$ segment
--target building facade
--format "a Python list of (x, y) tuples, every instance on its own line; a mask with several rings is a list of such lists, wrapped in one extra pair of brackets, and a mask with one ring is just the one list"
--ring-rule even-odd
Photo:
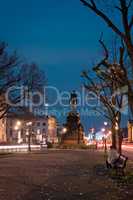
[(48, 119), (48, 139), (47, 137), (48, 142), (52, 143), (53, 144), (58, 143), (57, 130), (57, 121), (55, 117), (54, 116), (50, 116)]
[(53, 143), (57, 142), (57, 134), (56, 119), (50, 116), (39, 116), (41, 117), (35, 116), (29, 116), (31, 117), (24, 116), (20, 115), (22, 116), (8, 116), (6, 120), (6, 126), (5, 124), (6, 130), (6, 140), (8, 144), (24, 144), (28, 142), (28, 138), (30, 133), (31, 141), (34, 144), (46, 143), (47, 141), (51, 143)]
[(133, 121), (128, 121), (128, 142), (133, 142)]
[(30, 135), (31, 133), (31, 137), (32, 143), (36, 143), (35, 144), (42, 142), (42, 141), (47, 139), (48, 127), (48, 118), (46, 117), (36, 117), (30, 116), (32, 117), (22, 116), (8, 116), (6, 120), (6, 129), (7, 143), (14, 144), (28, 143), (27, 142), (29, 133)]
[(2, 118), (4, 119), (0, 119), (0, 144), (6, 143), (7, 139), (6, 138), (6, 119)]

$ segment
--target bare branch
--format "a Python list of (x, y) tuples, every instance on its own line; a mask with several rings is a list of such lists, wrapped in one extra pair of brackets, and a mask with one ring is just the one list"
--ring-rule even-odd
[(105, 53), (105, 57), (104, 60), (107, 60), (109, 56), (108, 50), (106, 46), (102, 40), (100, 39), (99, 41), (103, 48)]
[(119, 29), (111, 20), (109, 17), (100, 10), (99, 10), (94, 2), (95, 1), (91, 1), (90, 3), (85, 0), (80, 0), (83, 4), (94, 12), (104, 20), (109, 27), (113, 29), (113, 31), (121, 37), (124, 38), (124, 35)]
[(114, 7), (119, 10), (121, 13), (122, 11), (122, 9), (120, 7), (116, 6)]
[(131, 29), (133, 25), (133, 14), (131, 20), (129, 24), (129, 29)]
[(4, 117), (8, 111), (10, 107), (8, 105), (5, 110), (5, 108), (2, 110), (0, 115), (0, 119), (4, 118)]
[(129, 10), (129, 7), (130, 9), (132, 2), (133, 4), (133, 0), (130, 0), (127, 6)]
[(96, 8), (96, 5), (94, 1), (92, 0), (90, 0), (93, 7)]

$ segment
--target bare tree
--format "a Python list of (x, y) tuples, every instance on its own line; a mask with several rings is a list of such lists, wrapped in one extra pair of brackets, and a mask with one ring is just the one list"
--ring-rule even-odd
[(44, 86), (46, 85), (47, 79), (46, 81), (46, 76), (44, 71), (40, 69), (36, 63), (32, 63), (30, 64), (24, 64), (21, 69), (21, 76), (22, 82), (24, 86), (28, 86), (29, 90), (33, 91), (35, 90), (39, 90), (37, 91), (43, 92)]
[[(24, 64), (22, 68), (21, 75), (22, 83), (25, 88), (26, 88), (25, 95), (25, 99), (26, 97), (28, 102), (29, 100), (29, 104), (33, 104), (33, 105), (37, 104), (38, 106), (39, 101), (40, 100), (38, 95), (34, 95), (36, 92), (40, 94), (43, 98), (44, 101), (42, 102), (45, 103), (46, 94), (45, 93), (45, 87), (47, 82), (45, 72), (39, 68), (37, 64), (33, 63), (29, 64)], [(43, 105), (39, 105), (40, 106), (44, 106), (44, 104)]]
[[(132, 116), (133, 116), (133, 79), (132, 81), (133, 73), (133, 36), (132, 38), (133, 30), (133, 11), (132, 13), (133, 7), (133, 0), (111, 0), (107, 1), (101, 0), (102, 1), (96, 0), (80, 0), (83, 4), (85, 6), (92, 11), (103, 20), (106, 24), (119, 38), (122, 44), (122, 47), (120, 47), (122, 58), (124, 53), (123, 49), (126, 50), (128, 57), (129, 63), (128, 65), (124, 65), (124, 59), (121, 59), (121, 60), (120, 64), (122, 69), (125, 73), (126, 74), (125, 79), (125, 81), (127, 84), (129, 92), (128, 91), (129, 104)], [(120, 21), (118, 25), (112, 15), (108, 15), (110, 10), (114, 12), (117, 17), (119, 16)], [(117, 54), (119, 53), (118, 51)]]
[[(44, 71), (43, 71), (35, 64), (34, 63), (30, 64), (23, 64), (21, 60), (21, 63), (20, 60), (15, 52), (11, 54), (8, 53), (7, 45), (3, 42), (1, 42), (0, 45), (0, 118), (3, 118), (10, 109), (11, 112), (12, 106), (16, 104), (21, 102), (22, 100), (24, 103), (24, 99), (27, 98), (25, 94), (25, 88), (28, 88), (28, 91), (26, 90), (27, 93), (37, 91), (43, 93), (44, 86), (46, 85), (46, 79)], [(12, 87), (14, 87), (14, 88), (8, 95), (10, 102), (6, 99), (6, 95), (7, 91)], [(18, 90), (19, 85), (24, 87), (23, 93), (20, 94)], [(25, 104), (22, 105), (17, 107), (17, 109), (26, 109)], [(10, 103), (11, 101), (12, 105)]]
[[(1, 42), (0, 45), (0, 118), (2, 118), (6, 113), (9, 109), (10, 107), (6, 101), (5, 96), (6, 91), (11, 87), (16, 85), (20, 81), (20, 77), (17, 72), (17, 70), (19, 67), (20, 62), (18, 57), (17, 56), (15, 52), (14, 53), (10, 55), (7, 51), (7, 45), (3, 42)], [(14, 103), (18, 101), (20, 99), (16, 96), (12, 97), (12, 99)]]
[[(100, 44), (101, 44), (104, 50), (105, 57), (95, 66), (94, 66), (92, 70), (93, 74), (90, 74), (84, 71), (82, 75), (87, 81), (87, 85), (86, 82), (84, 85), (87, 90), (93, 92), (99, 98), (101, 102), (101, 106), (100, 108), (96, 106), (96, 110), (102, 114), (109, 120), (111, 124), (112, 134), (112, 145), (118, 147), (119, 152), (121, 152), (121, 144), (119, 143), (120, 137), (120, 132), (121, 114), (123, 107), (123, 103), (125, 96), (127, 96), (128, 92), (127, 88), (127, 84), (125, 81), (125, 77), (127, 76), (124, 65), (123, 61), (124, 51), (124, 47), (120, 47), (119, 54), (119, 61), (118, 63), (114, 62), (111, 62), (108, 49), (105, 45), (102, 40), (100, 40)], [(123, 68), (121, 66), (122, 64)]]
[(133, 17), (132, 6), (133, 0), (122, 0), (114, 1), (111, 3), (115, 2), (114, 4), (114, 8), (117, 12), (117, 16), (119, 16), (121, 20), (120, 23), (121, 25), (122, 23), (122, 29), (120, 29), (120, 26), (116, 25), (114, 21), (108, 16), (108, 12), (104, 12), (102, 8), (106, 6), (106, 1), (103, 1), (103, 4), (101, 9), (100, 6), (100, 1), (98, 0), (80, 0), (83, 4), (83, 5), (87, 7), (91, 10), (105, 22), (112, 30), (114, 32), (122, 39), (127, 49), (128, 54), (131, 62), (132, 68), (132, 73), (133, 71), (133, 39), (132, 35), (133, 21)]

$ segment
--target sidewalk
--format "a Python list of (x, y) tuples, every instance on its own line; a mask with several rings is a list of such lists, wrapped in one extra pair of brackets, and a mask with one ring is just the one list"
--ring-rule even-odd
[(103, 153), (93, 150), (79, 151), (81, 150), (55, 150), (51, 151), (51, 150), (46, 153), (28, 154), (18, 154), (12, 157), (6, 158), (0, 160), (1, 164), (0, 177), (0, 200), (100, 200), (121, 200), (132, 199), (133, 193), (131, 184), (131, 189), (127, 190), (126, 186), (118, 184), (117, 181), (109, 177), (109, 174), (105, 167), (105, 163)]

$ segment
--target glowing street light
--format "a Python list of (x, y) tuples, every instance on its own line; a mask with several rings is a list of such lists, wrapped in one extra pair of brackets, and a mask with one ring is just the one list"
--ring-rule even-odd
[(104, 132), (105, 132), (105, 128), (102, 128), (101, 131)]
[(109, 131), (108, 134), (111, 135), (112, 133), (112, 131)]
[(14, 129), (15, 130), (17, 131), (19, 128), (18, 126), (15, 126)]
[(21, 126), (21, 121), (17, 121), (16, 125), (19, 126)]
[(104, 122), (104, 125), (107, 126), (108, 124), (108, 122)]
[(14, 128), (16, 130), (18, 130), (21, 125), (21, 121), (17, 121)]
[(67, 128), (64, 127), (62, 131), (64, 133), (66, 133), (67, 132)]

